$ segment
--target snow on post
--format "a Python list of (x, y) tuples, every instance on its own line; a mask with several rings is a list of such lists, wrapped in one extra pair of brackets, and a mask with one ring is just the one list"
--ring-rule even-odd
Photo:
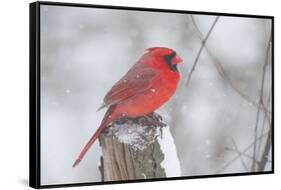
[(108, 181), (155, 178), (174, 177), (180, 176), (180, 167), (173, 139), (170, 133), (169, 128), (162, 120), (161, 116), (155, 113), (148, 114), (150, 115), (137, 118), (128, 118), (124, 117), (114, 122), (107, 127), (101, 135), (99, 139), (101, 148), (102, 148), (101, 164), (99, 168), (101, 173), (102, 181)]

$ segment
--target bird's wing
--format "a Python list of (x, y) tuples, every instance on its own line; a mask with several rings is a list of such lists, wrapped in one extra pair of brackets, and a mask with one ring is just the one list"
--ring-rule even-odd
[(150, 88), (151, 84), (151, 80), (157, 76), (157, 73), (151, 69), (147, 68), (145, 68), (137, 71), (131, 70), (115, 84), (105, 96), (103, 105), (97, 110), (99, 110), (103, 108), (117, 103), (121, 101), (129, 98)]

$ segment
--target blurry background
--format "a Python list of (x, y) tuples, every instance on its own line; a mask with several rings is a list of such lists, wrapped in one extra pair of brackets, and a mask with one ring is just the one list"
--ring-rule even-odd
[[(41, 180), (42, 184), (74, 183), (100, 181), (98, 166), (100, 154), (100, 149), (97, 142), (80, 165), (74, 170), (71, 166), (82, 148), (99, 125), (105, 111), (95, 112), (101, 104), (104, 96), (110, 88), (137, 60), (144, 53), (146, 48), (154, 46), (165, 46), (175, 49), (185, 62), (181, 66), (182, 81), (175, 96), (157, 112), (161, 114), (170, 126), (176, 145), (181, 166), (182, 176), (215, 174), (220, 173), (236, 173), (253, 171), (252, 167), (254, 146), (250, 147), (246, 152), (241, 153), (259, 137), (269, 131), (271, 116), (271, 63), (265, 65), (266, 58), (271, 29), (271, 20), (249, 18), (227, 17), (220, 17), (211, 34), (206, 46), (192, 75), (189, 85), (185, 86), (186, 80), (202, 42), (214, 20), (214, 16), (163, 13), (70, 7), (48, 6), (41, 6)], [(268, 136), (263, 135), (256, 144), (256, 161), (260, 161)], [(271, 160), (269, 156), (265, 170), (271, 170)], [(262, 100), (264, 107), (259, 104), (262, 89)], [(265, 117), (265, 109), (270, 117)]]

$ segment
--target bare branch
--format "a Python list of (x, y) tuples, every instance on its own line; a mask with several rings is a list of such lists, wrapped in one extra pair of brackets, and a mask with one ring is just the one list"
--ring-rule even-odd
[[(205, 50), (208, 54), (209, 56), (212, 60), (212, 62), (220, 75), (232, 88), (235, 92), (252, 105), (256, 107), (258, 107), (258, 103), (256, 102), (246, 94), (239, 89), (232, 81), (231, 79), (226, 72), (221, 63), (212, 53), (208, 47), (206, 43), (205, 46)], [(196, 30), (199, 35), (200, 40), (203, 40), (203, 35), (198, 26), (192, 14), (191, 16), (191, 20)], [(264, 112), (271, 113), (271, 111), (264, 106), (262, 108)], [(270, 120), (268, 115), (266, 115), (266, 117), (269, 124), (270, 122)]]
[[(252, 148), (256, 142), (261, 140), (263, 138), (268, 135), (269, 132), (270, 134), (270, 131), (269, 131), (265, 133), (260, 136), (256, 139), (244, 149), (241, 153), (242, 154), (246, 153), (246, 152)], [(238, 159), (239, 159), (239, 155), (235, 157), (222, 167), (221, 169), (217, 170), (217, 173), (220, 173), (221, 172), (228, 167), (234, 162)]]
[[(264, 114), (262, 126), (261, 133), (262, 135), (266, 127), (265, 123), (266, 124), (265, 120), (266, 122), (266, 115)], [(271, 100), (272, 91), (272, 87), (271, 85), (270, 92), (270, 93), (267, 100), (267, 107), (269, 107)], [(262, 145), (261, 146), (262, 142), (260, 140), (258, 147), (259, 151), (260, 150)], [(269, 126), (270, 128), (270, 125)]]
[(272, 141), (271, 134), (272, 136), (272, 125), (270, 125), (270, 131), (267, 138), (265, 146), (261, 159), (261, 161), (258, 166), (258, 171), (264, 171), (265, 169), (266, 164), (268, 159), (268, 155), (271, 147)]
[[(224, 149), (231, 152), (234, 152), (241, 155), (242, 156), (243, 156), (257, 163), (258, 164), (262, 161), (257, 160), (253, 160), (253, 159), (252, 155), (245, 153), (244, 153), (240, 151), (238, 151), (234, 149), (227, 147)], [(271, 160), (267, 158), (268, 159), (265, 161), (269, 162), (273, 162)]]
[[(197, 24), (193, 15), (191, 13), (190, 17), (191, 15), (191, 20), (196, 30), (199, 34), (200, 35), (200, 39), (202, 40), (204, 36), (203, 35)], [(205, 43), (205, 49), (208, 49), (206, 45)]]
[(207, 34), (203, 41), (202, 40), (201, 46), (198, 52), (192, 67), (187, 77), (187, 80), (185, 86), (187, 87), (190, 81), (192, 74), (194, 71), (199, 59), (201, 54), (210, 35), (214, 28), (220, 17), (221, 16), (217, 16), (214, 21)]
[[(259, 105), (257, 111), (256, 122), (254, 132), (254, 138), (256, 139), (258, 136), (258, 128), (259, 124), (260, 110), (262, 105), (264, 105), (263, 102), (264, 85), (265, 81), (266, 68), (268, 63), (268, 59), (271, 46), (271, 33), (268, 41), (266, 53), (265, 60), (263, 67), (261, 83), (260, 95), (259, 100)], [(254, 144), (253, 156), (254, 160), (255, 160), (257, 152), (257, 143)], [(252, 165), (251, 170), (254, 171), (256, 170), (256, 166), (255, 162), (252, 162)]]
[(232, 141), (234, 148), (238, 154), (239, 158), (240, 159), (242, 164), (246, 171), (248, 171), (248, 168), (245, 162), (242, 157), (241, 158), (242, 153), (240, 153), (238, 148), (233, 138), (232, 137)]
[[(267, 103), (267, 106), (265, 105), (262, 98), (263, 96), (264, 95), (260, 96), (259, 102), (257, 102), (249, 97), (248, 95), (243, 92), (234, 84), (225, 71), (222, 65), (219, 60), (215, 57), (213, 55), (209, 49), (206, 43), (204, 44), (204, 40), (205, 40), (192, 14), (191, 16), (191, 20), (196, 30), (199, 35), (200, 40), (202, 40), (202, 44), (206, 45), (205, 46), (205, 50), (208, 54), (212, 60), (212, 62), (217, 70), (221, 77), (227, 81), (232, 88), (236, 92), (245, 100), (256, 107), (264, 112), (264, 119), (263, 123), (265, 122), (265, 118), (268, 122), (270, 126), (271, 120), (271, 115), (270, 117), (271, 111), (266, 107), (268, 107), (270, 100), (270, 96)], [(266, 56), (265, 60), (265, 64), (263, 70), (263, 72), (266, 68), (266, 65), (268, 62), (269, 53), (271, 45), (271, 36), (270, 39), (268, 43)], [(264, 153), (265, 154), (267, 155), (266, 152), (269, 151), (270, 147), (271, 144), (269, 142), (269, 148), (266, 146)], [(254, 163), (258, 164), (258, 162), (256, 158), (250, 157), (253, 161), (254, 165), (256, 164)], [(237, 159), (239, 158), (239, 156), (232, 160), (231, 163), (227, 164), (225, 168), (231, 164), (233, 162)], [(253, 141), (256, 142), (251, 146), (256, 146), (257, 138)], [(264, 158), (264, 162), (268, 161), (267, 157), (262, 157)], [(261, 133), (262, 135), (264, 131), (264, 126)], [(244, 153), (243, 152), (239, 152), (240, 156)], [(261, 91), (263, 92), (263, 90), (264, 86), (262, 86)], [(262, 85), (263, 85), (264, 81), (264, 78), (262, 81)], [(269, 137), (268, 136), (267, 142), (269, 141)], [(261, 167), (263, 166), (258, 165)], [(200, 50), (199, 53), (201, 53)], [(191, 73), (194, 71), (190, 70), (192, 71)]]

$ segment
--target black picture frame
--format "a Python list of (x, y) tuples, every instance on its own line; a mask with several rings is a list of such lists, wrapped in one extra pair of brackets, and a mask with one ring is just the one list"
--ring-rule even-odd
[[(80, 186), (97, 185), (110, 184), (131, 183), (142, 182), (161, 181), (172, 180), (195, 179), (202, 178), (225, 177), (251, 175), (270, 174), (274, 174), (274, 100), (274, 16), (240, 14), (227, 13), (209, 12), (162, 9), (148, 8), (134, 7), (127, 7), (103, 5), (80, 4), (74, 3), (51, 2), (43, 1), (37, 1), (39, 2), (30, 3), (29, 14), (30, 15), (29, 19), (30, 51), (30, 64), (29, 66), (30, 70), (29, 83), (30, 87), (29, 96), (30, 107), (29, 118), (30, 125), (29, 132), (29, 185), (34, 188), (44, 188), (67, 187)], [(214, 15), (237, 17), (255, 18), (270, 19), (272, 26), (272, 87), (272, 153), (272, 171), (251, 172), (241, 173), (219, 174), (208, 175), (188, 176), (181, 177), (161, 178), (153, 179), (135, 180), (123, 181), (101, 182), (66, 184), (48, 185), (42, 185), (40, 181), (41, 172), (40, 165), (41, 158), (40, 157), (40, 122), (41, 121), (40, 112), (40, 55), (40, 5), (48, 5), (72, 7), (102, 8), (107, 9), (127, 10), (138, 11), (159, 12), (172, 13), (189, 14), (210, 15)]]

